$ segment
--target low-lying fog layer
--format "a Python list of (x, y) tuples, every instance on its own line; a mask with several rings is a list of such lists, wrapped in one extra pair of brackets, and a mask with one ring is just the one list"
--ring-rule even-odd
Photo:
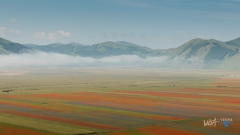
[(59, 67), (80, 66), (80, 67), (87, 66), (143, 66), (145, 67), (154, 64), (158, 64), (167, 61), (167, 57), (152, 57), (142, 58), (136, 55), (122, 55), (109, 57), (99, 58), (84, 57), (76, 56), (72, 56), (61, 54), (56, 53), (36, 52), (30, 52), (32, 53), (16, 54), (4, 55), (0, 55), (0, 67), (52, 67), (56, 66)]

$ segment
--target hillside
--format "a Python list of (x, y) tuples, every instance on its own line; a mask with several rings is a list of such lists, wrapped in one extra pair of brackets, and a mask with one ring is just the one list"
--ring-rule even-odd
[(0, 54), (5, 54), (18, 53), (22, 53), (27, 51), (31, 49), (27, 47), (18, 43), (15, 43), (2, 38), (0, 38)]
[(84, 46), (84, 45), (77, 43), (61, 44), (63, 43), (54, 43), (56, 44), (43, 45), (27, 44), (24, 45), (34, 50), (37, 50), (45, 52), (53, 52), (63, 54), (74, 55), (78, 55), (74, 53), (76, 52), (75, 51), (79, 49)]
[(230, 42), (223, 42), (212, 39), (206, 40), (198, 38), (199, 39), (194, 39), (178, 47), (168, 51), (167, 52), (164, 56), (168, 56), (171, 60), (172, 61), (169, 61), (167, 65), (174, 68), (220, 68), (220, 67), (224, 69), (227, 68), (238, 67), (239, 64), (236, 63), (236, 58), (240, 57), (239, 56), (239, 51), (240, 47), (239, 47), (235, 44), (239, 43), (235, 40), (231, 41), (231, 43), (234, 41), (235, 45), (229, 45)]
[(143, 57), (145, 57), (151, 53), (152, 53), (153, 50), (149, 48), (122, 41), (118, 42), (112, 42), (108, 41), (110, 42), (105, 42), (92, 45), (84, 45), (76, 43), (62, 44), (59, 43), (47, 45), (41, 45), (43, 46), (37, 45), (25, 45), (33, 49), (42, 51), (47, 52), (54, 52), (58, 53), (71, 55), (76, 56), (76, 55), (86, 57), (91, 57), (98, 58), (111, 56), (122, 55), (137, 55)]
[(168, 52), (167, 55), (173, 58), (176, 57), (181, 57), (186, 59), (194, 57), (207, 61), (214, 59), (218, 60), (222, 60), (233, 56), (239, 52), (239, 47), (235, 46), (230, 46), (223, 42), (212, 39), (208, 40), (198, 39), (194, 39)]

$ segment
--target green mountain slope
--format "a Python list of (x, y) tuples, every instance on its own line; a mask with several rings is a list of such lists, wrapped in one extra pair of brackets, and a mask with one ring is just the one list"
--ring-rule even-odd
[(82, 56), (86, 56), (101, 57), (111, 56), (120, 55), (137, 55), (143, 57), (147, 56), (152, 50), (149, 48), (133, 44), (129, 43), (117, 42), (105, 42), (101, 43), (89, 46), (85, 46), (82, 50), (78, 50), (76, 53)]
[(26, 44), (24, 45), (34, 50), (37, 50), (45, 52), (52, 52), (71, 55), (76, 55), (75, 52), (77, 50), (84, 46), (84, 45), (77, 43), (71, 43), (67, 44), (55, 43), (56, 44), (44, 45), (40, 45), (30, 44)]
[(173, 49), (166, 54), (168, 56), (172, 58), (179, 57), (186, 59), (192, 58), (195, 57), (205, 61), (214, 60), (223, 60), (229, 57), (233, 56), (238, 53), (240, 48), (236, 46), (230, 46), (223, 42), (212, 39), (208, 40), (198, 39), (194, 39), (190, 41), (177, 48)]
[(137, 55), (143, 57), (144, 57), (150, 54), (153, 50), (149, 48), (141, 46), (126, 42), (105, 42), (96, 44), (92, 45), (84, 45), (76, 43), (63, 44), (55, 43), (57, 44), (43, 45), (44, 46), (36, 45), (25, 45), (33, 49), (42, 51), (47, 52), (54, 52), (64, 54), (72, 55), (76, 55), (86, 57), (95, 57), (95, 58), (99, 57), (103, 57), (121, 55)]
[(18, 43), (15, 43), (2, 38), (0, 38), (0, 54), (5, 54), (18, 53), (22, 53), (28, 51), (30, 48), (27, 47)]

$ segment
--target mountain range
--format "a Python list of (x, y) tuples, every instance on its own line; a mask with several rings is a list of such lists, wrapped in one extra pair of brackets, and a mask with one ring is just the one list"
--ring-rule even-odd
[(25, 53), (30, 51), (35, 50), (46, 52), (51, 52), (76, 56), (88, 57), (99, 58), (122, 55), (137, 55), (142, 58), (153, 57), (166, 57), (168, 60), (159, 64), (155, 65), (156, 67), (169, 68), (203, 68), (234, 69), (240, 69), (240, 37), (230, 41), (224, 42), (212, 39), (201, 39), (199, 38), (191, 40), (180, 46), (176, 48), (164, 49), (153, 49), (135, 44), (122, 41), (116, 42), (105, 42), (92, 45), (85, 45), (78, 43), (71, 43), (67, 44), (57, 43), (47, 45), (25, 44), (21, 44), (12, 42), (2, 38), (0, 38), (0, 55)]

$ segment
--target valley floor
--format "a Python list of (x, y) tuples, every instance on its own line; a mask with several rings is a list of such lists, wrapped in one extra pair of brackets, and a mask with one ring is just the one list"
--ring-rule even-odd
[[(33, 135), (84, 134), (119, 135), (174, 135), (178, 134), (191, 135), (198, 135), (202, 134), (213, 135), (233, 135), (240, 134), (240, 72), (232, 71), (196, 70), (174, 70), (152, 69), (126, 69), (98, 68), (86, 69), (62, 68), (60, 69), (42, 69), (6, 70), (0, 72), (0, 134), (9, 135)], [(228, 124), (224, 124), (223, 118), (228, 118)], [(216, 117), (216, 123), (213, 122)]]

